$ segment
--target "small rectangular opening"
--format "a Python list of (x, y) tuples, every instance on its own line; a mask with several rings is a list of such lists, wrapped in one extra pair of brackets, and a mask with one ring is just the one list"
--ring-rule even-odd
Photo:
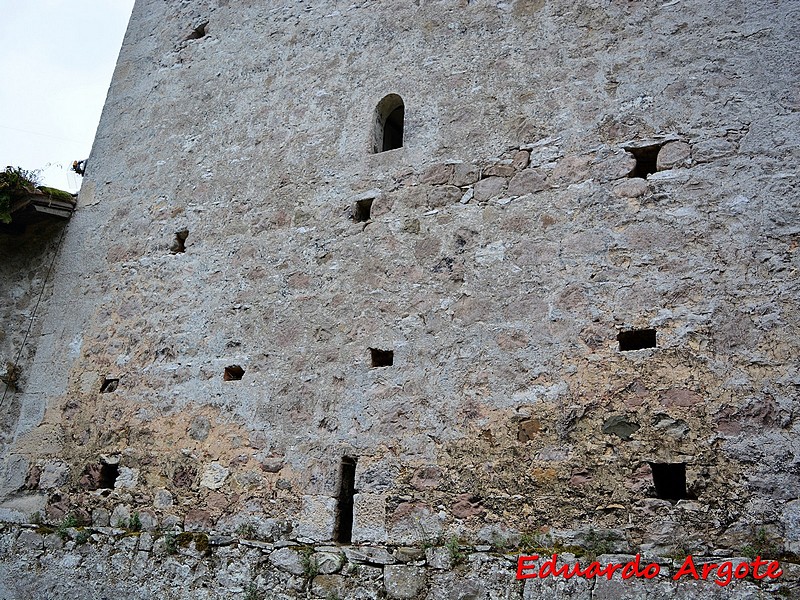
[(374, 199), (370, 198), (368, 199), (360, 200), (355, 203), (354, 214), (354, 222), (368, 222), (371, 218), (371, 208)]
[(687, 498), (686, 480), (686, 463), (649, 463), (652, 471), (653, 481), (656, 491), (656, 497), (661, 499), (674, 500), (678, 500)]
[(114, 392), (118, 388), (119, 382), (119, 378), (104, 378), (100, 391), (102, 393), (109, 393)]
[(636, 161), (636, 165), (629, 175), (632, 178), (645, 178), (650, 174), (657, 173), (657, 157), (662, 144), (654, 144), (649, 146), (624, 148), (633, 155)]
[(119, 464), (107, 464), (103, 463), (101, 465), (98, 488), (103, 489), (114, 489), (116, 481), (119, 475)]
[(353, 518), (355, 487), (355, 479), (356, 459), (349, 457), (343, 457), (341, 462), (340, 473), (340, 480), (334, 536), (335, 541), (339, 543), (350, 543), (352, 539)]
[(225, 367), (223, 377), (225, 381), (241, 380), (245, 372), (243, 368), (238, 365), (232, 365)]
[(656, 347), (656, 329), (638, 329), (636, 330), (622, 331), (617, 336), (620, 351), (630, 351)]
[(378, 367), (388, 367), (393, 365), (393, 351), (389, 350), (383, 350), (372, 348), (370, 348), (371, 360), (371, 367), (375, 368)]
[(171, 253), (184, 253), (186, 248), (185, 247), (185, 243), (188, 237), (189, 232), (186, 228), (175, 233), (175, 239), (170, 249)]

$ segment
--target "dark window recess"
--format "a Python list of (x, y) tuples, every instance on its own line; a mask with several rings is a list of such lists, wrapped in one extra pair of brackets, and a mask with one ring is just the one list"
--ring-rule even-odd
[(119, 383), (119, 378), (105, 378), (101, 386), (100, 391), (102, 393), (110, 393), (116, 391), (118, 387)]
[(630, 351), (656, 347), (656, 329), (640, 329), (620, 332), (617, 337), (620, 351)]
[(175, 239), (170, 249), (171, 253), (185, 253), (185, 242), (188, 237), (189, 233), (188, 229), (184, 229), (175, 233)]
[(370, 348), (371, 360), (371, 365), (373, 368), (378, 367), (388, 367), (393, 365), (393, 351), (389, 350), (379, 350), (381, 349)]
[(354, 216), (354, 221), (359, 222), (366, 222), (370, 220), (371, 216), (371, 211), (373, 200), (371, 197), (370, 199), (360, 200), (355, 203)]
[(224, 381), (230, 381), (241, 380), (245, 372), (243, 368), (238, 365), (231, 365), (224, 368)]
[(392, 111), (387, 118), (384, 129), (383, 146), (383, 151), (387, 151), (403, 147), (404, 109), (405, 107), (401, 106)]
[(404, 123), (404, 102), (398, 94), (389, 94), (378, 103), (374, 117), (374, 124), (372, 148), (372, 153), (378, 153), (403, 147)]
[(195, 28), (189, 35), (186, 39), (186, 41), (200, 39), (206, 35), (207, 31), (208, 22), (206, 21)]
[(337, 543), (350, 543), (352, 539), (353, 515), (354, 508), (355, 480), (356, 459), (349, 457), (343, 457), (340, 469), (340, 482), (335, 525), (334, 538)]
[(98, 489), (114, 489), (116, 481), (119, 475), (119, 464), (103, 464), (101, 465)]
[(630, 147), (625, 149), (632, 154), (636, 160), (636, 165), (629, 175), (632, 178), (646, 178), (648, 174), (657, 173), (657, 157), (662, 144), (657, 144), (641, 147)]
[(656, 491), (656, 497), (661, 499), (674, 500), (678, 500), (687, 498), (686, 479), (686, 463), (649, 463), (652, 471), (653, 481)]

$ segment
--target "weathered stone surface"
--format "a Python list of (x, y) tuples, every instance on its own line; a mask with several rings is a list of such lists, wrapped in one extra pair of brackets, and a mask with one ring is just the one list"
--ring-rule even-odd
[(539, 169), (532, 168), (523, 170), (516, 174), (509, 182), (507, 193), (512, 196), (517, 196), (542, 191), (546, 186), (546, 176), (544, 172)]
[(601, 430), (605, 434), (612, 434), (626, 441), (631, 440), (630, 436), (640, 429), (640, 426), (636, 423), (630, 420), (623, 415), (612, 415), (604, 421)]
[(442, 472), (439, 467), (432, 465), (415, 470), (411, 480), (411, 485), (418, 490), (434, 489), (440, 485)]
[(507, 185), (507, 179), (503, 177), (487, 177), (477, 182), (474, 187), (474, 199), (479, 202), (484, 202), (503, 193)]
[(589, 178), (590, 163), (593, 157), (586, 155), (581, 156), (567, 156), (559, 160), (556, 164), (549, 179), (550, 185), (565, 185), (578, 182), (583, 181)]
[(301, 575), (305, 572), (306, 568), (304, 561), (304, 557), (302, 553), (290, 547), (286, 547), (275, 550), (269, 554), (269, 561), (274, 565), (280, 569), (296, 575)]
[(157, 509), (163, 510), (168, 508), (173, 505), (173, 496), (168, 490), (164, 489), (159, 489), (155, 491), (153, 502), (153, 506)]
[(118, 476), (115, 481), (114, 487), (124, 489), (136, 488), (138, 482), (139, 470), (132, 468), (124, 467), (120, 466)]
[(671, 141), (662, 146), (658, 153), (657, 160), (657, 170), (661, 171), (681, 166), (685, 166), (689, 164), (691, 155), (691, 148), (688, 143), (679, 141)]
[(528, 165), (530, 161), (530, 151), (526, 150), (520, 150), (514, 154), (511, 165), (517, 170), (525, 169)]
[(476, 165), (465, 163), (459, 163), (454, 166), (454, 171), (451, 182), (453, 185), (461, 187), (473, 185), (477, 182), (480, 176), (480, 169)]
[(201, 476), (200, 485), (207, 488), (214, 490), (221, 488), (224, 484), (230, 472), (227, 468), (215, 462), (206, 466)]
[(386, 522), (386, 498), (384, 494), (369, 494), (359, 493), (354, 496), (354, 508), (352, 538), (354, 543), (371, 541), (385, 543), (387, 539)]
[(650, 188), (646, 179), (635, 177), (637, 178), (626, 179), (621, 181), (614, 187), (613, 191), (616, 196), (624, 198), (637, 198), (646, 194)]
[(309, 496), (304, 496), (297, 526), (295, 530), (297, 535), (307, 539), (321, 541), (330, 539), (334, 528), (336, 499), (325, 496)]
[(343, 556), (341, 553), (333, 552), (315, 552), (312, 557), (314, 566), (319, 573), (324, 574), (331, 574), (339, 572), (343, 565)]
[[(795, 442), (798, 337), (796, 159), (799, 118), (790, 56), (797, 56), (798, 15), (790, 2), (640, 2), (363, 2), (332, 5), (277, 0), (268, 8), (253, 2), (138, 2), (109, 94), (76, 212), (67, 225), (38, 222), (23, 234), (0, 233), (0, 365), (19, 356), (22, 389), (7, 395), (0, 417), (0, 517), (21, 520), (33, 513), (20, 503), (31, 467), (59, 459), (71, 469), (68, 482), (41, 495), (40, 516), (56, 524), (75, 511), (154, 511), (164, 528), (211, 529), (229, 537), (245, 517), (275, 544), (331, 539), (341, 495), (386, 493), (383, 520), (372, 510), (360, 535), (418, 547), (456, 536), (478, 543), (489, 530), (538, 532), (542, 526), (623, 530), (630, 551), (681, 545), (736, 553), (753, 527), (766, 526), (783, 546), (792, 521), (780, 511), (800, 497)], [(70, 597), (170, 597), (150, 579), (160, 578), (189, 596), (237, 598), (254, 582), (261, 594), (308, 595), (306, 578), (258, 562), (265, 548), (230, 545), (212, 557), (164, 553), (149, 568), (117, 550), (115, 558), (84, 556), (69, 577), (58, 554), (34, 563), (4, 552), (0, 597)], [(690, 167), (648, 173), (648, 181), (618, 180), (631, 160), (618, 148), (653, 148), (679, 138), (691, 142)], [(454, 572), (434, 569), (447, 595), (466, 578), (487, 583), (487, 598), (520, 596), (522, 584), (474, 551)], [(478, 183), (477, 165), (512, 166), (521, 147), (548, 184), (534, 195), (508, 193), (502, 179)], [(374, 154), (376, 106), (391, 92), (405, 100), (403, 148)], [(692, 504), (657, 500), (648, 461), (685, 463)], [(105, 454), (121, 469), (139, 470), (135, 487), (87, 490), (79, 476)], [(616, 330), (656, 327), (659, 346), (640, 352), (619, 351)], [(363, 563), (364, 575), (342, 568), (371, 597), (383, 596), (381, 567)], [(347, 210), (364, 191), (374, 190), (376, 218), (356, 225)], [(598, 433), (614, 413), (641, 427), (627, 442)], [(465, 491), (482, 496), (484, 514), (459, 519), (449, 509)], [(419, 183), (430, 164), (456, 163), (450, 183)], [(424, 465), (441, 469), (438, 486), (414, 485), (413, 473)], [(229, 471), (220, 488), (199, 485), (212, 462)], [(394, 351), (392, 366), (373, 366), (370, 348)], [(169, 252), (179, 231), (189, 231), (184, 252)], [(246, 371), (241, 381), (223, 377), (231, 364)], [(120, 377), (117, 391), (99, 391), (106, 377)], [(642, 175), (654, 169), (655, 156), (642, 156)], [(519, 431), (522, 419), (540, 424), (537, 431)], [(172, 504), (155, 500), (162, 488), (174, 497)], [(352, 459), (354, 473), (343, 473), (343, 457)], [(538, 595), (554, 597), (552, 581)]]
[(424, 570), (418, 567), (399, 565), (390, 565), (384, 568), (384, 585), (386, 590), (387, 598), (402, 600), (407, 600), (415, 598), (426, 587), (426, 579)]
[(482, 506), (480, 498), (472, 494), (466, 493), (468, 494), (461, 494), (457, 497), (456, 501), (451, 507), (451, 511), (454, 517), (461, 519), (465, 519), (474, 516), (480, 516), (485, 514), (485, 510)]
[(365, 546), (355, 547), (345, 548), (344, 551), (348, 561), (359, 563), (369, 563), (381, 565), (393, 564), (397, 561), (385, 548), (376, 548)]
[(430, 167), (424, 171), (420, 178), (420, 182), (423, 183), (433, 185), (441, 185), (449, 183), (454, 173), (454, 164), (438, 164)]
[(69, 475), (69, 466), (62, 461), (58, 460), (47, 461), (44, 465), (39, 481), (39, 487), (43, 489), (49, 489), (59, 487), (63, 485), (67, 482)]

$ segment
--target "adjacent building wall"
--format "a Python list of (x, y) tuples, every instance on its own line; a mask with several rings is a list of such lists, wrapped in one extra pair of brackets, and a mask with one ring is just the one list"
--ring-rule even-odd
[[(327, 544), (341, 535), (336, 526), (342, 459), (355, 459), (353, 543), (420, 546), (452, 538), (476, 544), (534, 536), (587, 547), (589, 535), (620, 552), (739, 554), (759, 543), (787, 556), (800, 550), (800, 484), (797, 478), (797, 220), (798, 16), (791, 2), (441, 2), (185, 3), (137, 1), (55, 278), (53, 297), (43, 331), (56, 333), (36, 352), (30, 384), (18, 401), (41, 407), (41, 426), (24, 430), (5, 454), (25, 463), (28, 491), (7, 484), (6, 518), (29, 519), (11, 500), (38, 498), (43, 519), (58, 522), (71, 513), (96, 526), (111, 525), (135, 512), (165, 528), (228, 533), (249, 523), (262, 539)], [(401, 95), (405, 108), (403, 148), (372, 154), (376, 105), (389, 93)], [(686, 499), (658, 499), (651, 464), (686, 465)], [(655, 329), (656, 348), (620, 351), (620, 331)], [(393, 352), (392, 366), (373, 368), (371, 349)], [(370, 220), (359, 220), (356, 203), (372, 199)]]

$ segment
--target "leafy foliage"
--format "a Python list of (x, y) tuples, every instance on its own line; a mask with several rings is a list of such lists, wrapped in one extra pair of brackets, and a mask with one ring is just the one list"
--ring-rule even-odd
[(9, 167), (0, 173), (0, 222), (7, 224), (11, 222), (11, 205), (14, 200), (26, 194), (34, 193), (38, 183), (38, 173), (33, 171), (27, 171), (20, 168)]

